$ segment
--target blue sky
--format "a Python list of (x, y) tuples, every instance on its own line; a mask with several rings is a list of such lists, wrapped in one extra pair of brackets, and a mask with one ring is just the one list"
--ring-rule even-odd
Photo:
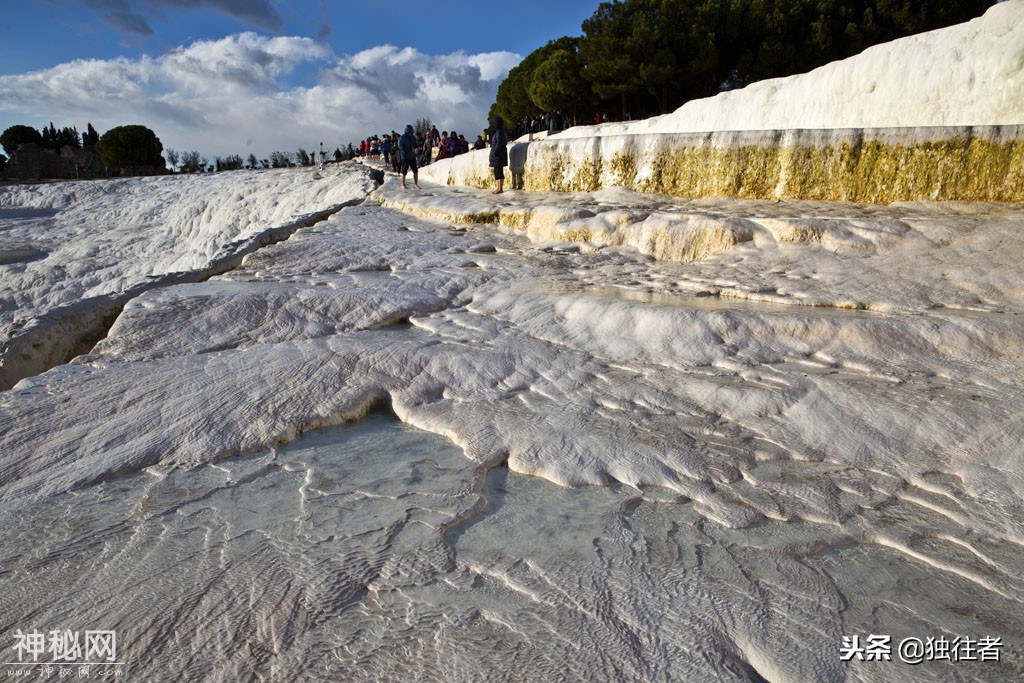
[(467, 133), (482, 128), (498, 82), (520, 58), (552, 38), (580, 34), (580, 24), (597, 8), (598, 0), (520, 0), (515, 3), (376, 1), (280, 0), (19, 0), (4, 8), (0, 25), (0, 131), (13, 123), (75, 125), (82, 131), (89, 120), (100, 130), (122, 123), (142, 123), (153, 128), (169, 148), (196, 149), (209, 155), (254, 152), (262, 156), (274, 149), (291, 150), (302, 140), (327, 137), (326, 145), (339, 145), (369, 133), (400, 127), (409, 118), (424, 115), (447, 127), (462, 127)]

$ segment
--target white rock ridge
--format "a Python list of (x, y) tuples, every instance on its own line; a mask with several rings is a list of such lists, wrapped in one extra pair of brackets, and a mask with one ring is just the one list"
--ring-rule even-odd
[(0, 188), (0, 256), (0, 339), (5, 343), (0, 358), (0, 386), (10, 386), (16, 379), (40, 371), (64, 359), (79, 336), (100, 335), (123, 303), (123, 296), (165, 283), (201, 277), (203, 271), (240, 257), (258, 241), (294, 229), (313, 216), (364, 196), (373, 185), (361, 170), (347, 168), (315, 181), (308, 170), (251, 171), (120, 180), (18, 185)]

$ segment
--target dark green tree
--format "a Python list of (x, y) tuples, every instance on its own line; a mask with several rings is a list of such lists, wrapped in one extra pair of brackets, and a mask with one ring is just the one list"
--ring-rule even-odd
[(249, 169), (258, 169), (258, 160), (254, 154), (250, 153), (247, 160)]
[(161, 155), (163, 147), (159, 139), (153, 131), (143, 125), (125, 125), (113, 128), (102, 135), (96, 146), (97, 151), (106, 166), (125, 170), (132, 174), (145, 167), (165, 168), (165, 162)]
[(5, 155), (1, 154), (0, 155), (0, 171), (2, 171), (6, 168), (8, 159)]
[(638, 42), (633, 38), (632, 23), (633, 7), (627, 2), (614, 1), (602, 3), (591, 17), (583, 22), (584, 40), (581, 45), (581, 56), (586, 66), (587, 77), (595, 94), (603, 100), (618, 101), (624, 119), (627, 115), (629, 99), (636, 96), (644, 88), (637, 71), (645, 56), (636, 52)]
[(76, 127), (72, 126), (73, 127), (66, 127), (58, 131), (57, 141), (58, 143), (58, 150), (62, 147), (69, 146), (80, 150), (82, 146), (81, 137), (78, 132)]
[(563, 37), (552, 41), (531, 53), (518, 65), (511, 70), (506, 78), (499, 86), (495, 102), (489, 113), (490, 122), (497, 116), (501, 116), (511, 129), (524, 119), (539, 115), (544, 112), (531, 98), (529, 88), (533, 80), (534, 71), (556, 50), (570, 50), (575, 52), (575, 38)]
[(495, 103), (493, 104), (489, 113), (489, 120), (493, 121), (496, 117), (500, 116), (513, 125), (532, 113), (537, 108), (530, 99), (527, 89), (533, 71), (523, 72), (522, 63), (518, 66), (513, 68), (499, 86), (497, 91)]
[(197, 151), (194, 150), (181, 153), (181, 164), (180, 168), (181, 172), (190, 174), (200, 172), (202, 168), (202, 163), (200, 155)]
[[(805, 72), (832, 61), (852, 56), (872, 45), (970, 20), (992, 6), (996, 0), (739, 0), (612, 0), (602, 3), (582, 27), (582, 38), (561, 38), (529, 54), (502, 82), (488, 116), (502, 115), (512, 125), (547, 110), (568, 108), (564, 102), (572, 81), (583, 77), (598, 100), (593, 106), (602, 110), (621, 108), (622, 115), (671, 111), (689, 99), (709, 96), (759, 80)], [(561, 49), (575, 56), (575, 65), (565, 54), (551, 55)]]
[(81, 148), (81, 140), (76, 127), (65, 127), (61, 129), (57, 129), (51, 121), (48, 127), (44, 127), (42, 131), (42, 141), (41, 145), (44, 149), (48, 149), (59, 152), (62, 147), (69, 146), (76, 148)]
[(31, 143), (42, 144), (42, 137), (39, 131), (29, 126), (23, 125), (14, 125), (6, 129), (0, 136), (0, 143), (8, 155), (13, 155), (22, 144)]
[(729, 4), (724, 0), (617, 0), (602, 5), (583, 25), (585, 36), (581, 43), (580, 56), (595, 94), (607, 101), (616, 100), (625, 119), (629, 114), (671, 111), (687, 99), (713, 94), (718, 83), (720, 40), (725, 37), (725, 26)]
[(584, 78), (583, 67), (576, 48), (577, 39), (572, 39), (568, 49), (554, 49), (535, 69), (527, 89), (531, 99), (536, 107), (542, 111), (551, 112), (561, 112), (574, 120), (581, 110), (589, 108), (593, 100), (589, 82)]
[(926, 2), (918, 0), (795, 0), (785, 3), (772, 0), (730, 0), (727, 22), (729, 28), (719, 40), (720, 53), (728, 62), (725, 69), (728, 87), (740, 86), (758, 80), (804, 72), (833, 61), (854, 55), (873, 45), (970, 20), (995, 4), (995, 0), (941, 0)]
[(82, 143), (84, 147), (93, 147), (98, 143), (100, 136), (94, 128), (91, 123), (88, 123), (86, 132), (82, 134)]
[(215, 162), (218, 171), (240, 170), (244, 164), (243, 159), (237, 153), (223, 158), (217, 157)]
[(289, 154), (279, 151), (275, 151), (271, 153), (271, 164), (273, 168), (285, 168), (293, 166)]
[(641, 56), (634, 67), (636, 80), (642, 89), (643, 93), (657, 101), (657, 110), (662, 113), (667, 111), (672, 85), (677, 82), (685, 44), (680, 38), (690, 17), (686, 15), (684, 5), (689, 4), (678, 0), (634, 0), (629, 4), (630, 26), (631, 30), (626, 43), (629, 54)]
[(673, 13), (667, 21), (656, 29), (661, 39), (671, 46), (675, 56), (675, 65), (670, 78), (658, 81), (647, 75), (642, 74), (649, 91), (658, 98), (661, 112), (672, 111), (687, 100), (717, 94), (725, 74), (721, 59), (723, 50), (733, 49), (729, 23), (729, 3), (704, 0), (676, 0), (665, 4), (673, 7)]
[(44, 149), (54, 149), (55, 147), (57, 136), (57, 131), (52, 121), (51, 121), (48, 127), (44, 126), (41, 131), (42, 140), (41, 145)]

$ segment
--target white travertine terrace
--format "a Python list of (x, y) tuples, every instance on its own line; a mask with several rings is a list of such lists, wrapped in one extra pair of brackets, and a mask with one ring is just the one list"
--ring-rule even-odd
[[(473, 155), (464, 155), (418, 192), (401, 190), (394, 177), (372, 193), (363, 166), (344, 163), (319, 182), (302, 170), (0, 188), (0, 274), (5, 362), (43, 351), (107, 315), (116, 319), (95, 346), (0, 393), (0, 614), (11, 629), (92, 627), (118, 630), (130, 680), (854, 681), (1015, 680), (1024, 677), (1024, 362), (1024, 204), (972, 202), (867, 203), (671, 197), (614, 187), (591, 192), (490, 192), (448, 183), (460, 163), (479, 181)], [(1000, 661), (839, 661), (842, 637), (1001, 638)], [(950, 35), (1018, 35), (1022, 2), (1013, 0)], [(1022, 43), (1003, 41), (1004, 61), (984, 62), (1018, 94)], [(595, 150), (601, 141), (648, 136), (603, 135), (542, 143)], [(930, 44), (940, 32), (889, 46), (895, 55)], [(793, 80), (752, 89), (779, 97), (805, 81)], [(936, 55), (973, 57), (947, 41), (932, 47)], [(885, 64), (885, 45), (857, 58)], [(270, 234), (291, 238), (246, 254)]]
[[(540, 141), (516, 144), (509, 150), (513, 184), (523, 175), (527, 190), (591, 190), (616, 186), (680, 196), (736, 196), (752, 198), (800, 198), (883, 202), (914, 199), (1024, 201), (1024, 0), (1012, 0), (997, 4), (973, 21), (875, 46), (858, 55), (803, 74), (755, 83), (745, 88), (686, 103), (673, 113), (639, 121), (575, 127)], [(437, 183), (484, 187), (490, 183), (487, 149), (443, 160), (422, 170), (423, 177)]]

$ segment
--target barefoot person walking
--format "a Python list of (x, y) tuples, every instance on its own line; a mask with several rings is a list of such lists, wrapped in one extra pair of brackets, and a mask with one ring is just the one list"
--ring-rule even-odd
[(503, 193), (504, 168), (508, 163), (508, 154), (507, 150), (508, 138), (505, 128), (503, 119), (499, 116), (494, 119), (494, 131), (490, 141), (489, 165), (493, 168), (494, 177), (496, 181), (496, 189), (491, 193), (498, 194)]
[(407, 172), (411, 169), (413, 173), (414, 185), (416, 189), (420, 189), (418, 182), (418, 168), (416, 158), (416, 150), (418, 146), (418, 142), (412, 125), (407, 125), (404, 134), (398, 139), (398, 153), (400, 157), (401, 183), (402, 190), (406, 189), (406, 178)]

